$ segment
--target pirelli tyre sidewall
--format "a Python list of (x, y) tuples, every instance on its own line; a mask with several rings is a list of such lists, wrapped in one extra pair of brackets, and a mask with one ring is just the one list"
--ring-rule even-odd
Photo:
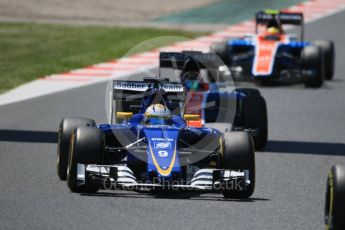
[(242, 191), (224, 190), (223, 193), (224, 197), (229, 198), (248, 198), (254, 193), (255, 185), (255, 156), (253, 140), (250, 134), (246, 132), (228, 132), (223, 134), (223, 158), (222, 163), (224, 169), (243, 170), (249, 170), (249, 176), (250, 184), (247, 189)]
[(70, 142), (72, 134), (75, 128), (82, 126), (94, 126), (96, 125), (95, 121), (91, 119), (81, 118), (64, 118), (61, 122), (59, 126), (58, 138), (57, 155), (57, 173), (60, 179), (62, 180), (66, 180), (67, 172), (67, 167), (68, 157), (70, 146)]
[(104, 134), (99, 128), (95, 127), (78, 127), (73, 132), (68, 160), (67, 181), (68, 186), (72, 192), (92, 193), (98, 191), (98, 186), (96, 185), (87, 183), (87, 177), (86, 179), (86, 183), (79, 186), (77, 178), (78, 164), (82, 164), (86, 166), (88, 164), (102, 164), (104, 157), (104, 151), (105, 141)]
[(331, 168), (328, 176), (326, 193), (325, 212), (325, 223), (326, 229), (331, 230), (338, 230), (345, 229), (345, 165), (336, 165)]

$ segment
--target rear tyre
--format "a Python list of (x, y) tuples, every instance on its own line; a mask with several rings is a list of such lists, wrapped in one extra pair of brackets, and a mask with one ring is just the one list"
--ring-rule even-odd
[(86, 179), (85, 184), (80, 184), (77, 178), (78, 170), (78, 164), (82, 165), (93, 164), (102, 164), (104, 156), (103, 157), (104, 145), (104, 135), (102, 131), (98, 128), (94, 127), (79, 127), (74, 130), (71, 142), (70, 150), (68, 160), (67, 180), (67, 184), (69, 188), (72, 192), (81, 193), (93, 193), (98, 191), (98, 186), (93, 184), (88, 184)]
[(210, 48), (210, 52), (217, 54), (217, 56), (223, 60), (224, 64), (229, 65), (228, 61), (227, 52), (227, 43), (223, 41), (224, 42), (216, 42), (211, 44)]
[(321, 50), (323, 60), (323, 64), (324, 78), (327, 80), (331, 80), (333, 79), (334, 71), (335, 56), (334, 51), (334, 45), (333, 41), (325, 40), (317, 40), (313, 42), (315, 43), (314, 44), (320, 48)]
[(223, 161), (222, 161), (224, 169), (230, 169), (249, 170), (249, 176), (250, 184), (246, 190), (241, 191), (227, 190), (223, 190), (223, 196), (227, 198), (242, 198), (240, 199), (249, 198), (253, 194), (255, 187), (255, 156), (253, 142), (252, 137), (248, 133), (244, 132), (231, 132), (227, 133), (224, 133), (223, 156)]
[(328, 178), (327, 183), (325, 210), (325, 219), (326, 229), (335, 230), (345, 229), (345, 165), (336, 165), (331, 168)]
[(252, 96), (247, 96), (242, 99), (243, 122), (244, 128), (251, 129), (256, 129), (256, 134), (253, 138), (256, 151), (257, 150), (262, 150), (266, 146), (268, 137), (268, 127), (267, 108), (265, 99), (260, 95), (250, 95)]
[(60, 179), (62, 180), (66, 180), (67, 172), (68, 157), (71, 137), (73, 132), (76, 127), (85, 126), (94, 126), (96, 125), (95, 121), (91, 119), (79, 118), (64, 118), (61, 122), (59, 128), (58, 140), (57, 157), (57, 173)]
[(321, 49), (319, 47), (315, 46), (306, 46), (302, 51), (301, 57), (301, 61), (303, 72), (304, 70), (303, 77), (305, 82), (304, 83), (306, 87), (316, 88), (320, 87), (323, 83), (323, 65)]

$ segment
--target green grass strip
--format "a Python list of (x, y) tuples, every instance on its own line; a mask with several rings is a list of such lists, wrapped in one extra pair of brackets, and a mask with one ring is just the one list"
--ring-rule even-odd
[[(193, 33), (171, 30), (139, 28), (102, 27), (96, 26), (72, 26), (41, 24), (36, 24), (0, 23), (0, 94), (6, 91), (22, 84), (47, 75), (64, 72), (69, 70), (83, 67), (121, 57), (137, 44), (149, 39), (161, 36), (178, 36), (190, 38), (202, 35), (198, 33)], [(158, 46), (168, 45), (163, 43), (156, 45)]]

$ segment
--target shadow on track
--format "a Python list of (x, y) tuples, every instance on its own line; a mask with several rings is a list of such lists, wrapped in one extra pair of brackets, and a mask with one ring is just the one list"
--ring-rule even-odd
[(168, 199), (185, 200), (189, 200), (194, 201), (192, 200), (205, 201), (220, 201), (225, 202), (223, 201), (242, 202), (249, 202), (266, 201), (270, 201), (270, 199), (262, 198), (254, 198), (256, 197), (245, 199), (231, 199), (223, 198), (221, 195), (219, 196), (212, 195), (211, 197), (210, 194), (203, 194), (205, 196), (200, 196), (201, 194), (199, 193), (181, 193), (181, 192), (165, 194), (145, 193), (133, 193), (135, 192), (127, 193), (119, 193), (115, 192), (100, 192), (91, 194), (87, 194), (83, 193), (79, 195), (84, 196), (104, 197), (121, 198), (127, 198), (134, 199), (132, 198), (143, 199)]
[[(269, 140), (264, 152), (289, 153), (304, 154), (327, 155), (345, 156), (345, 144), (341, 143), (333, 143), (311, 142), (288, 141), (274, 140)], [(58, 136), (58, 132), (48, 131), (19, 130), (10, 130), (4, 129), (0, 131), (0, 141), (16, 142), (47, 143), (57, 143)]]
[(47, 131), (42, 131), (22, 130), (8, 130), (4, 129), (6, 130), (0, 130), (0, 141), (17, 142), (21, 142), (42, 143), (57, 143), (58, 138), (58, 134), (57, 132)]
[(272, 141), (268, 141), (266, 148), (265, 147), (264, 152), (287, 153), (303, 154), (322, 155), (326, 155), (345, 156), (345, 144), (341, 143), (333, 143), (311, 142), (288, 141), (286, 141), (274, 140), (270, 140)]

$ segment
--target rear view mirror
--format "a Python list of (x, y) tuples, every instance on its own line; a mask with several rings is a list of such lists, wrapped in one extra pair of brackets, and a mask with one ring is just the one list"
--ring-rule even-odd
[(116, 112), (116, 118), (121, 119), (128, 119), (132, 117), (133, 115), (133, 113), (131, 112)]
[(198, 114), (184, 114), (184, 119), (188, 121), (193, 121), (200, 120), (200, 115)]

